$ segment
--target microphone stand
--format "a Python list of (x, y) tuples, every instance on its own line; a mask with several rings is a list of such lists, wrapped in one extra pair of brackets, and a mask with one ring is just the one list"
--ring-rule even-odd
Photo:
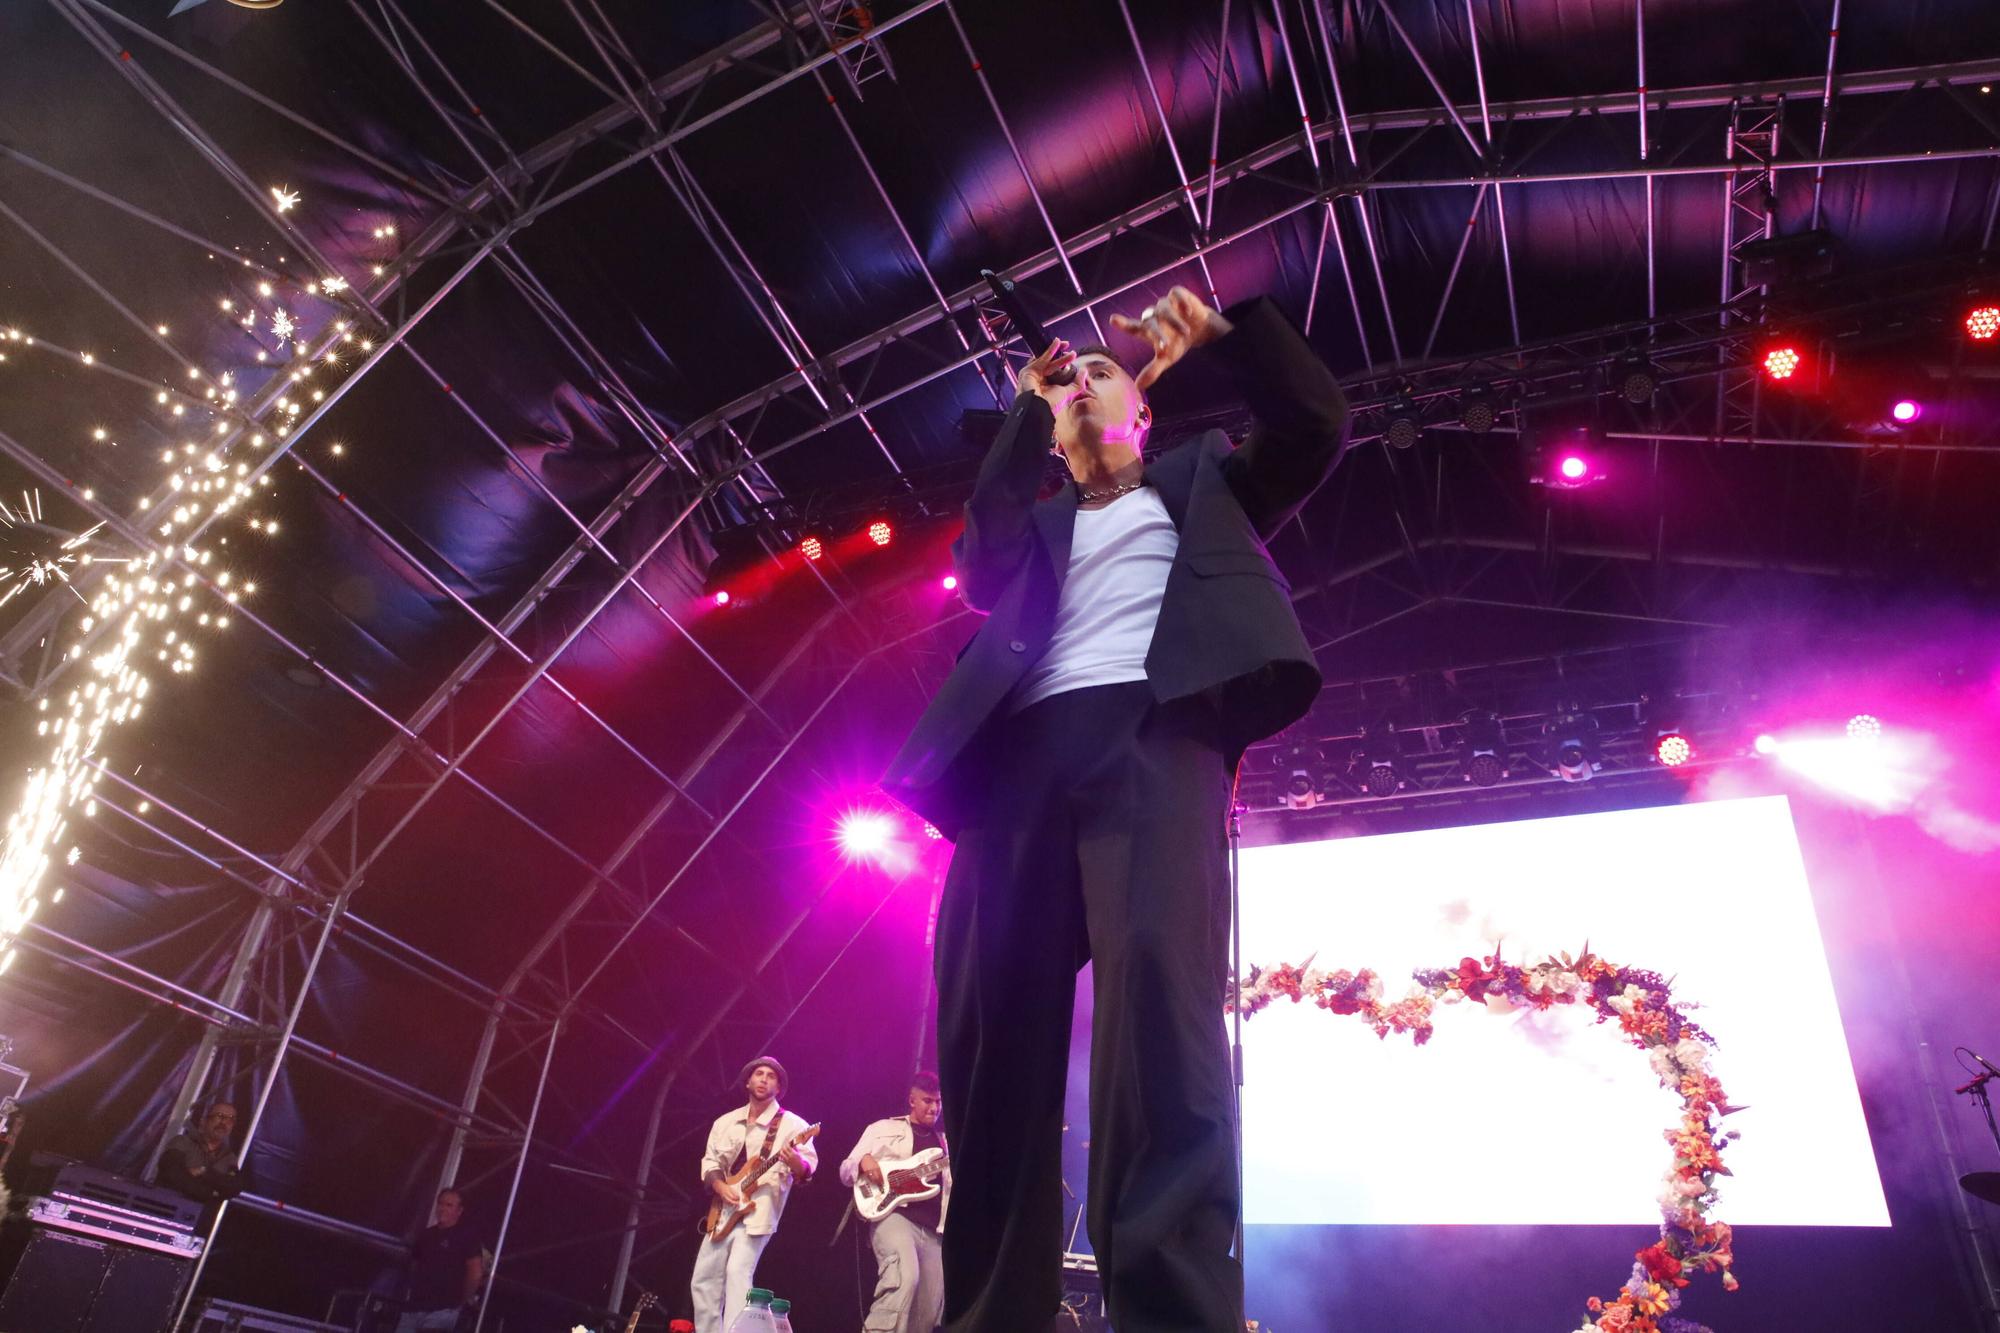
[(1987, 1085), (1996, 1077), (1991, 1072), (1982, 1072), (1955, 1091), (1960, 1094), (1970, 1094), (1982, 1112), (1996, 1146), (2000, 1149), (2000, 1123), (1996, 1123), (1995, 1115)]

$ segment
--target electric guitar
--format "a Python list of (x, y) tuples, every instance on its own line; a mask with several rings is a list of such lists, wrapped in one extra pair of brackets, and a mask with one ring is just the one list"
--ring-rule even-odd
[(877, 1162), (884, 1179), (880, 1185), (865, 1174), (857, 1174), (854, 1189), (855, 1209), (865, 1219), (874, 1222), (907, 1205), (937, 1197), (943, 1188), (942, 1173), (948, 1164), (948, 1157), (942, 1148), (931, 1147), (905, 1159)]
[(781, 1164), (783, 1148), (800, 1146), (817, 1136), (822, 1125), (814, 1124), (799, 1132), (784, 1144), (777, 1145), (777, 1151), (770, 1158), (750, 1157), (736, 1173), (725, 1177), (725, 1183), (735, 1186), (744, 1201), (739, 1205), (731, 1205), (718, 1196), (712, 1198), (702, 1230), (709, 1239), (720, 1242), (754, 1210), (754, 1193), (766, 1175)]
[(625, 1328), (623, 1333), (635, 1333), (640, 1320), (643, 1314), (657, 1303), (657, 1296), (649, 1292), (642, 1292)]

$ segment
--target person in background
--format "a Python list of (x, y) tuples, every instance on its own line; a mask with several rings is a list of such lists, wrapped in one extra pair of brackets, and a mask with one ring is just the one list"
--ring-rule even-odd
[(209, 1106), (195, 1132), (179, 1134), (166, 1145), (158, 1167), (157, 1183), (202, 1203), (217, 1203), (235, 1197), (245, 1185), (234, 1151), (228, 1142), (236, 1124), (236, 1110), (229, 1102), (217, 1101)]
[(446, 1187), (436, 1198), (435, 1222), (422, 1233), (413, 1246), (406, 1308), (396, 1327), (396, 1333), (447, 1333), (458, 1325), (462, 1313), (478, 1301), (485, 1274), (486, 1252), (482, 1236), (464, 1220), (464, 1202), (458, 1190)]
[[(938, 1197), (908, 1204), (871, 1224), (872, 1245), (878, 1264), (878, 1283), (862, 1333), (929, 1333), (937, 1326), (944, 1302), (941, 1237), (949, 1204), (951, 1182), (948, 1168), (942, 1175), (943, 1188)], [(908, 1090), (909, 1114), (876, 1121), (869, 1125), (839, 1169), (842, 1182), (851, 1188), (862, 1175), (884, 1184), (882, 1162), (907, 1159), (930, 1148), (946, 1148), (939, 1124), (942, 1107), (939, 1078), (935, 1073), (919, 1072), (912, 1077)]]

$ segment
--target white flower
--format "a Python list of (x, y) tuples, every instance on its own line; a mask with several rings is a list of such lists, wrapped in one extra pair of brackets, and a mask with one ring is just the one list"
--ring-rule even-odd
[(1645, 989), (1636, 985), (1628, 985), (1620, 994), (1609, 997), (1607, 1004), (1618, 1013), (1628, 1016), (1647, 999), (1648, 993)]
[(1709, 1053), (1708, 1046), (1693, 1037), (1684, 1037), (1674, 1046), (1674, 1057), (1686, 1069), (1696, 1071), (1705, 1069)]
[(1656, 1046), (1649, 1050), (1649, 1062), (1654, 1072), (1663, 1083), (1673, 1081), (1677, 1078), (1679, 1071), (1676, 1066), (1674, 1052), (1663, 1046)]
[(1579, 976), (1573, 971), (1562, 971), (1553, 980), (1553, 989), (1562, 994), (1574, 994), (1583, 989), (1584, 984)]

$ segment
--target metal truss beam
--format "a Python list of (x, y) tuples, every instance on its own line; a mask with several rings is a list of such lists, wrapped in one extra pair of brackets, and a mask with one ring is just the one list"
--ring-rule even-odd
[[(1636, 158), (1626, 165), (1586, 171), (1534, 171), (1516, 167), (1467, 176), (1433, 177), (1366, 176), (1341, 182), (1327, 191), (1327, 202), (1389, 190), (1493, 187), (1498, 204), (1508, 184), (1653, 179), (1683, 176), (1735, 177), (1741, 166), (1728, 160), (1703, 163), (1663, 162)], [(783, 376), (684, 426), (683, 438), (697, 438), (727, 423), (742, 431), (759, 457), (769, 457), (847, 419), (840, 413), (776, 446), (760, 446), (752, 429), (768, 408), (805, 387), (801, 376)], [(1177, 187), (1011, 267), (1006, 276), (1024, 281), (1182, 207)], [(2000, 76), (2000, 60), (1851, 75), (1838, 84), (1849, 95), (1904, 93), (1945, 82)], [(1583, 125), (1589, 117), (1637, 114), (1633, 99), (1606, 96), (1491, 104), (1488, 114), (1500, 121), (1566, 120)], [(887, 349), (913, 340), (945, 316), (934, 307), (902, 318), (828, 355), (827, 360), (843, 366), (878, 357)], [(1777, 171), (2000, 157), (2000, 148), (1980, 148), (1937, 153), (1915, 149), (1902, 153), (1854, 154), (1780, 162)], [(1647, 101), (1654, 111), (1730, 105), (1735, 98), (1771, 88), (1786, 89), (1797, 80), (1704, 86), (1650, 93)], [(1434, 112), (1396, 112), (1315, 124), (1311, 138), (1353, 140), (1353, 133), (1404, 130), (1419, 134), (1438, 129)], [(1269, 169), (1303, 152), (1301, 136), (1291, 134), (1218, 169), (1215, 189), (1254, 177), (1269, 180)], [(1140, 281), (1090, 293), (1084, 303), (1064, 309), (1057, 317), (1075, 313), (1192, 261), (1215, 246), (1212, 240), (1185, 253)], [(873, 394), (862, 406), (875, 408), (970, 363), (961, 356), (893, 389)], [(1298, 209), (1280, 204), (1232, 234), (1231, 239), (1247, 236), (1293, 215)], [(975, 311), (983, 290), (974, 284), (950, 295), (947, 304), (952, 311)], [(1504, 208), (1495, 208), (1504, 251), (1506, 247)], [(1364, 212), (1361, 221), (1365, 241), (1373, 232)], [(1208, 184), (1191, 182), (1189, 187), (1206, 193)], [(1510, 316), (1518, 324), (1518, 311), (1510, 300)]]

